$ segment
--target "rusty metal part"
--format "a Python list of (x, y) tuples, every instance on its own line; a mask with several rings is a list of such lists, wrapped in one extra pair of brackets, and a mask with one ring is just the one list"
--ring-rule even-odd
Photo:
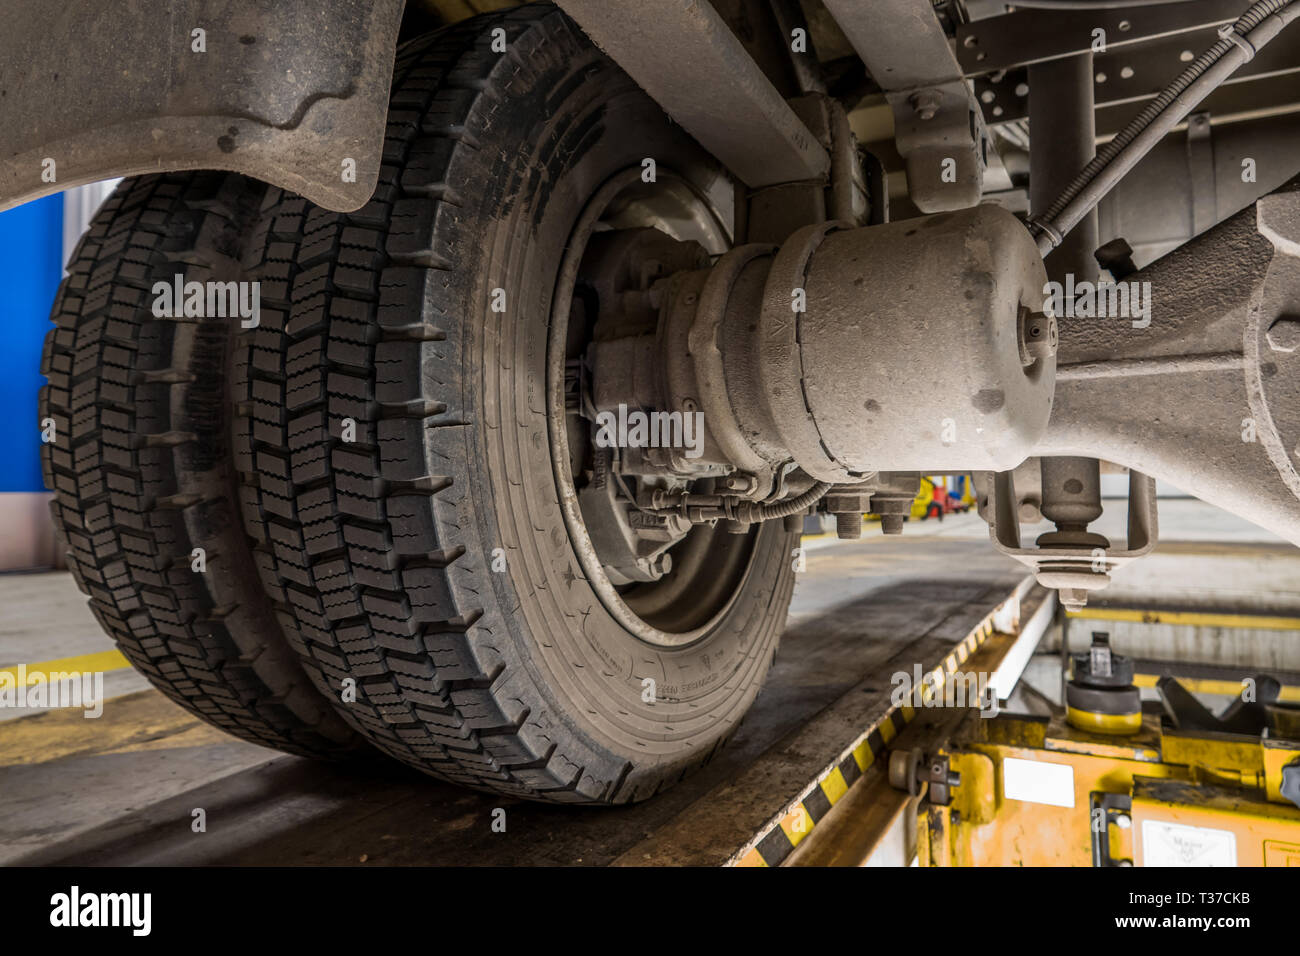
[(630, 508), (613, 473), (614, 463), (608, 450), (599, 450), (594, 455), (592, 480), (578, 490), (578, 500), (592, 545), (600, 556), (602, 566), (614, 585), (618, 585), (659, 580), (671, 570), (671, 555), (667, 553), (669, 547), (681, 540), (690, 529), (691, 522), (673, 514), (651, 514)]
[[(107, 4), (91, 0), (14, 0), (5, 7), (5, 28), (0, 34), (0, 89), (4, 90), (4, 122), (0, 129), (0, 209), (73, 186), (112, 177), (181, 169), (229, 169), (290, 189), (329, 209), (351, 212), (367, 202), (377, 182), (402, 2), (398, 0), (348, 0), (312, 5), (266, 2), (233, 4), (220, 0), (144, 0)], [(195, 30), (202, 30), (202, 52), (196, 52)]]
[(906, 162), (909, 195), (920, 210), (933, 213), (971, 207), (980, 201), (991, 145), (983, 114), (963, 76), (961, 67), (929, 0), (881, 0), (868, 4), (850, 0), (825, 0), (825, 5), (886, 95), (894, 115), (896, 146)]
[[(1106, 52), (1093, 54), (1095, 73), (1104, 77), (1104, 82), (1095, 83), (1098, 108), (1098, 130), (1101, 135), (1113, 134), (1124, 126), (1157, 89), (1157, 82), (1177, 75), (1186, 64), (1186, 51), (1207, 49), (1217, 38), (1214, 27), (1206, 27), (1191, 33), (1174, 35), (1133, 45), (1108, 42)], [(1249, 97), (1257, 109), (1266, 109), (1276, 98), (1291, 95), (1288, 101), (1294, 103), (1296, 73), (1300, 71), (1300, 36), (1285, 33), (1240, 68), (1201, 105), (1216, 121), (1239, 110), (1235, 107)], [(975, 88), (987, 121), (994, 126), (1026, 118), (1026, 97), (1016, 89), (1027, 82), (1027, 69), (1014, 68), (975, 78)], [(1045, 37), (1038, 37), (1026, 48), (1035, 49), (1050, 41)]]
[(837, 513), (836, 518), (836, 530), (838, 538), (847, 540), (860, 538), (862, 534), (862, 522), (861, 515), (857, 513)]
[(583, 360), (572, 363), (582, 380), (566, 389), (570, 414), (580, 415), (594, 430), (589, 479), (577, 489), (578, 502), (589, 536), (604, 571), (614, 585), (659, 581), (672, 569), (669, 549), (689, 533), (693, 524), (686, 516), (640, 508), (626, 479), (637, 478), (640, 496), (686, 487), (680, 477), (718, 473), (716, 453), (710, 462), (688, 457), (691, 451), (663, 438), (656, 427), (649, 443), (613, 444), (600, 441), (602, 426), (627, 420), (629, 411), (650, 421), (682, 426), (697, 407), (689, 394), (670, 407), (668, 396), (681, 392), (666, 385), (675, 378), (688, 392), (695, 382), (684, 381), (677, 362), (659, 360), (685, 354), (688, 327), (675, 319), (679, 311), (662, 308), (674, 284), (696, 282), (711, 258), (696, 241), (677, 241), (654, 227), (604, 231), (592, 236), (582, 261), (580, 295), (573, 300), (579, 322), (594, 310), (590, 344)]
[[(695, 208), (682, 207), (682, 196), (661, 176), (652, 194), (645, 193), (641, 168), (629, 168), (607, 180), (585, 204), (570, 235), (553, 298), (547, 357), (547, 410), (550, 423), (551, 455), (566, 526), (585, 577), (607, 610), (629, 631), (653, 646), (672, 647), (688, 645), (708, 632), (734, 603), (738, 585), (752, 570), (755, 551), (765, 545), (762, 530), (737, 547), (729, 540), (713, 538), (710, 528), (695, 528), (675, 545), (671, 574), (661, 564), (655, 569), (665, 580), (647, 583), (650, 593), (640, 594), (643, 584), (621, 593), (610, 579), (585, 521), (574, 479), (575, 471), (583, 466), (588, 446), (582, 440), (589, 427), (570, 418), (570, 362), (583, 357), (588, 337), (570, 323), (584, 315), (578, 283), (590, 239), (616, 221), (625, 222), (626, 200), (633, 197), (640, 208), (633, 228), (663, 221), (664, 231), (698, 242), (715, 254), (725, 249), (725, 234), (714, 229), (720, 209), (706, 198), (705, 182), (687, 190)], [(687, 608), (686, 616), (658, 614), (648, 618), (643, 612), (664, 597), (658, 588), (665, 583), (671, 591), (688, 581), (695, 585), (692, 602), (665, 600), (668, 609)], [(701, 568), (708, 568), (708, 574), (697, 578)], [(703, 604), (705, 615), (695, 613)]]
[(667, 0), (652, 4), (614, 4), (604, 0), (558, 0), (560, 5), (602, 50), (612, 57), (668, 114), (751, 188), (808, 180), (824, 181), (830, 172), (830, 158), (751, 57), (720, 15), (709, 4), (690, 0)]
[(701, 494), (659, 490), (653, 491), (647, 499), (650, 507), (660, 514), (678, 516), (691, 523), (724, 521), (734, 526), (727, 529), (739, 533), (746, 531), (751, 524), (806, 514), (827, 492), (831, 486), (824, 482), (817, 482), (793, 497), (774, 497), (769, 501), (755, 502), (732, 495)]

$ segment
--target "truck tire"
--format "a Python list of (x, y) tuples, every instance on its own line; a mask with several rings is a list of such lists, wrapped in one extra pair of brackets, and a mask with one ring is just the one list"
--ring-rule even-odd
[(413, 41), (399, 50), (380, 183), (371, 202), (355, 214), (334, 213), (272, 188), (248, 265), (263, 283), (262, 326), (240, 341), (238, 452), (243, 509), (267, 590), (292, 626), (288, 635), (318, 685), (355, 727), (382, 750), (432, 775), (480, 789), (553, 802), (612, 804), (647, 798), (714, 757), (754, 699), (773, 657), (793, 588), (792, 535), (777, 520), (737, 536), (704, 528), (657, 594), (635, 596), (649, 623), (635, 634), (601, 596), (581, 563), (562, 503), (555, 444), (552, 308), (567, 248), (590, 198), (618, 176), (639, 182), (644, 158), (655, 157), (660, 179), (703, 196), (734, 192), (727, 175), (556, 8), (539, 4), (474, 19)]
[(301, 755), (340, 756), (365, 746), (314, 689), (287, 643), (263, 592), (240, 521), (229, 449), (230, 408), (226, 364), (241, 321), (237, 318), (155, 318), (153, 284), (182, 273), (186, 280), (238, 280), (241, 249), (265, 186), (225, 173), (182, 173), (126, 179), (104, 203), (79, 246), (55, 302), (42, 364), (49, 383), (41, 390), (41, 418), (54, 433), (41, 450), (45, 481), (54, 493), (51, 510), (72, 571), (97, 618), (127, 658), (159, 690), (193, 714), (247, 741)]

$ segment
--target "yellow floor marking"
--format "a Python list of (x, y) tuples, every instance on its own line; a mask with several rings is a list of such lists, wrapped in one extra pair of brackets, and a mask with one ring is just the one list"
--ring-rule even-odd
[(1284, 630), (1300, 630), (1300, 617), (1188, 611), (1173, 611), (1096, 607), (1086, 607), (1077, 611), (1067, 611), (1067, 617), (1094, 620), (1122, 621), (1157, 624), (1244, 629)]
[(88, 673), (114, 671), (130, 667), (130, 664), (120, 651), (115, 649), (106, 651), (25, 665), (16, 665), (0, 668), (0, 678), (7, 674), (12, 682), (18, 681), (20, 666), (25, 667), (26, 683), (30, 684), (42, 680), (48, 680), (49, 673)]
[(54, 709), (0, 723), (0, 767), (39, 764), (70, 756), (90, 756), (233, 742), (228, 735), (193, 716), (155, 690), (150, 689), (108, 699), (101, 717), (89, 720), (77, 709)]

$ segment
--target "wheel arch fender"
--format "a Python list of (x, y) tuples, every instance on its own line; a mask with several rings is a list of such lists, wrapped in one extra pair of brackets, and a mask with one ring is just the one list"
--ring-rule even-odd
[(108, 5), (97, 0), (10, 0), (0, 41), (0, 80), (6, 121), (0, 127), (0, 209), (84, 183), (115, 177), (188, 169), (216, 169), (237, 172), (289, 189), (330, 210), (353, 211), (367, 202), (377, 182), (403, 0), (318, 0), (308, 3), (212, 0), (128, 0)]

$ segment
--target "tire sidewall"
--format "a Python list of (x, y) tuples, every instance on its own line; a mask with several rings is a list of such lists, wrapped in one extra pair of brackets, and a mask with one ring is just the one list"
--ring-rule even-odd
[[(508, 633), (510, 654), (531, 678), (530, 721), (561, 720), (611, 763), (635, 762), (624, 788), (635, 792), (642, 773), (662, 778), (664, 763), (691, 764), (707, 757), (751, 705), (771, 661), (794, 585), (791, 549), (798, 540), (777, 522), (766, 522), (756, 534), (754, 560), (736, 599), (707, 635), (683, 648), (652, 647), (618, 624), (587, 581), (568, 534), (552, 467), (548, 426), (547, 351), (551, 307), (566, 245), (586, 202), (606, 180), (653, 157), (661, 174), (669, 170), (707, 195), (725, 173), (625, 75), (592, 47), (563, 15), (551, 15), (510, 46), (516, 72), (490, 126), (472, 131), (481, 149), (502, 151), (476, 195), (475, 220), (492, 223), (477, 251), (461, 250), (475, 265), (465, 304), (464, 397), (473, 428), (466, 429), (472, 488), (490, 490), (489, 501), (476, 508), (483, 561), (500, 547), (507, 572), (489, 575), (495, 607), (518, 610), (479, 623)], [(496, 313), (490, 306), (495, 290), (504, 290), (506, 310)]]

